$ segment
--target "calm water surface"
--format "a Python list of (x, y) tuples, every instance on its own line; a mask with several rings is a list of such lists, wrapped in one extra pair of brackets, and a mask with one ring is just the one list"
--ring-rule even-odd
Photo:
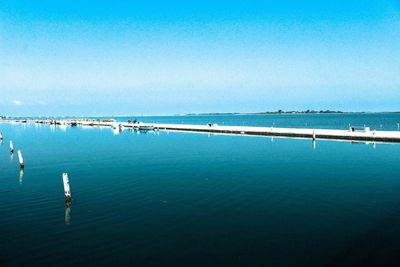
[[(0, 124), (0, 128), (5, 138), (0, 148), (0, 266), (217, 266), (326, 266), (395, 263), (400, 259), (400, 145), (370, 144), (351, 144), (347, 142), (318, 141), (314, 150), (310, 140), (199, 134), (170, 132), (142, 133), (127, 131), (115, 135), (110, 128), (53, 128), (46, 126)], [(285, 118), (249, 118), (255, 125), (270, 125), (272, 119), (278, 125), (287, 126), (304, 124), (346, 127), (348, 119), (333, 114), (335, 123), (330, 119), (302, 117), (302, 120)], [(358, 118), (358, 122), (394, 130), (399, 117), (391, 115), (371, 118)], [(212, 121), (236, 123), (244, 118), (236, 116), (210, 117), (166, 117), (165, 121), (191, 121), (197, 118), (198, 123)], [(70, 209), (65, 207), (61, 172), (69, 172), (73, 201)], [(23, 175), (19, 169), (17, 155), (11, 158), (8, 143), (12, 138), (15, 149), (22, 149), (26, 166)]]

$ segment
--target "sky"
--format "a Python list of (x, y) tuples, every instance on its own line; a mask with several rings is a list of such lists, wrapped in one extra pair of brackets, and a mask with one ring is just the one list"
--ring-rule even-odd
[(21, 116), (89, 116), (134, 115), (165, 115), (210, 112), (256, 112), (260, 111), (322, 109), (349, 111), (400, 111), (400, 1), (372, 0), (305, 1), (286, 0), (274, 1), (211, 1), (207, 0), (187, 1), (55, 0), (0, 1), (0, 115)]

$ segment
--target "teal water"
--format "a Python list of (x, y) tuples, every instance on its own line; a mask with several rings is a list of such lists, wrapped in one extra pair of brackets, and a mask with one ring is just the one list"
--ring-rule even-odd
[[(5, 139), (0, 147), (0, 266), (239, 266), (334, 266), (397, 263), (400, 259), (400, 246), (397, 241), (400, 237), (400, 144), (352, 144), (347, 142), (317, 141), (315, 150), (310, 140), (200, 134), (172, 132), (142, 133), (127, 131), (115, 135), (110, 128), (54, 128), (47, 126), (0, 124)], [(400, 116), (380, 114), (381, 118), (357, 118), (369, 125), (376, 124), (394, 128)], [(65, 207), (61, 172), (69, 172), (73, 200), (70, 210)], [(21, 177), (17, 156), (10, 157), (8, 142), (12, 138), (16, 150), (21, 149), (25, 159), (25, 171)], [(304, 124), (295, 118), (284, 117), (283, 121), (273, 118), (276, 124)], [(165, 117), (164, 121), (193, 120), (197, 117)], [(329, 121), (314, 118), (307, 123), (331, 126)], [(220, 116), (199, 117), (197, 122), (218, 121)], [(232, 123), (243, 117), (225, 116), (223, 120)], [(348, 118), (337, 118), (345, 128)], [(265, 122), (258, 118), (261, 125), (270, 123), (269, 118)]]

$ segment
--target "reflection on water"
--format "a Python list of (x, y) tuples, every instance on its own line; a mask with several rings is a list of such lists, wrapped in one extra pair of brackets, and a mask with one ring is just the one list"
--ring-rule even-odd
[(118, 128), (113, 128), (112, 130), (114, 135), (119, 135), (121, 133), (121, 129), (117, 127)]
[(24, 174), (24, 170), (22, 169), (21, 168), (19, 176), (19, 181), (21, 185), (23, 182)]
[(80, 125), (80, 128), (85, 130), (88, 129), (93, 129), (93, 126), (85, 125)]
[(315, 151), (316, 148), (316, 142), (314, 139), (312, 142), (312, 146)]
[(71, 207), (70, 203), (66, 205), (65, 210), (65, 224), (68, 225), (71, 223)]
[(64, 132), (68, 131), (67, 130), (67, 128), (68, 126), (64, 124), (63, 124), (59, 126), (60, 130)]

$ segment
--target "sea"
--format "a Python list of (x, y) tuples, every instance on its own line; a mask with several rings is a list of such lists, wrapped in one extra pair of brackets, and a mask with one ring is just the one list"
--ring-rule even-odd
[[(71, 127), (34, 124), (18, 124), (0, 123), (3, 139), (0, 145), (0, 266), (378, 266), (399, 265), (400, 259), (400, 144), (369, 143), (326, 140), (293, 139), (262, 136), (251, 136), (159, 131), (142, 132), (130, 130), (116, 132), (106, 127)], [(366, 126), (376, 130), (399, 131), (400, 113), (352, 113), (347, 114), (199, 115), (195, 116), (115, 117), (119, 121), (134, 119), (145, 122), (261, 126), (338, 129), (346, 129), (350, 126)], [(70, 205), (65, 204), (62, 173), (68, 173), (72, 198)], [(20, 171), (17, 150), (22, 151), (25, 167)], [(12, 139), (15, 150), (14, 154), (10, 154), (9, 143)]]

